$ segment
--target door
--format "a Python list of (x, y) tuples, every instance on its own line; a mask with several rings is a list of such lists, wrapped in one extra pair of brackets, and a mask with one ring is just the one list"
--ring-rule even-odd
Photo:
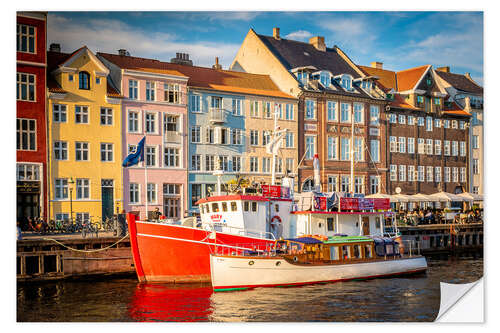
[(113, 180), (111, 179), (102, 179), (101, 184), (102, 211), (102, 219), (104, 220), (108, 218), (112, 218), (113, 216), (113, 201), (114, 203), (113, 194)]
[(363, 235), (370, 235), (370, 226), (369, 217), (367, 216), (363, 216), (362, 219), (363, 231)]

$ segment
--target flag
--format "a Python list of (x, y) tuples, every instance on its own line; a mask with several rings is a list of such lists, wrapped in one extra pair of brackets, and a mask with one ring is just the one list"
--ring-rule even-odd
[(144, 161), (144, 149), (145, 139), (145, 135), (138, 144), (136, 148), (135, 152), (129, 154), (124, 160), (122, 164), (123, 167), (127, 167), (135, 165), (139, 163), (139, 161)]

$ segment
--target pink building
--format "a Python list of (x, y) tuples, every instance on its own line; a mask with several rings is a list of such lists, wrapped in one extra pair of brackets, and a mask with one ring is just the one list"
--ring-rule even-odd
[(124, 210), (129, 211), (139, 211), (141, 218), (145, 218), (146, 206), (150, 215), (157, 207), (162, 214), (169, 218), (177, 219), (185, 217), (187, 208), (187, 82), (189, 78), (174, 70), (165, 69), (165, 63), (156, 60), (132, 57), (124, 50), (120, 50), (118, 55), (98, 53), (98, 56), (110, 70), (110, 76), (113, 83), (125, 97), (122, 103), (123, 130), (122, 143), (123, 159), (133, 150), (141, 139), (146, 135), (145, 154), (145, 161), (133, 167), (123, 168)]

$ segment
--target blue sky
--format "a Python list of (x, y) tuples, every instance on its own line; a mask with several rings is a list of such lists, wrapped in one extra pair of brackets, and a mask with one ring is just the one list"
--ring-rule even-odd
[(272, 35), (272, 27), (279, 27), (284, 38), (306, 41), (313, 36), (324, 36), (327, 46), (338, 45), (356, 63), (366, 65), (373, 61), (383, 62), (386, 69), (400, 70), (430, 63), (436, 67), (449, 65), (452, 72), (461, 73), (469, 72), (478, 83), (483, 84), (483, 12), (272, 12), (49, 12), (48, 29), (48, 43), (56, 42), (61, 44), (63, 52), (70, 52), (86, 44), (91, 50), (114, 53), (121, 48), (127, 49), (132, 55), (168, 61), (178, 52), (188, 53), (196, 65), (211, 66), (216, 55), (226, 70), (229, 66), (246, 34), (251, 27), (259, 34)]

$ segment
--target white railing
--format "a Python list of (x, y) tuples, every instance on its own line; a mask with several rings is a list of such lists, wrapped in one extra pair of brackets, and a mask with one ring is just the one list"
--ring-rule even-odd
[(181, 141), (182, 137), (180, 133), (176, 131), (166, 131), (165, 134), (165, 142), (170, 143), (181, 143)]
[(210, 108), (209, 111), (209, 121), (213, 123), (224, 123), (226, 120), (225, 113), (223, 109), (221, 108)]

